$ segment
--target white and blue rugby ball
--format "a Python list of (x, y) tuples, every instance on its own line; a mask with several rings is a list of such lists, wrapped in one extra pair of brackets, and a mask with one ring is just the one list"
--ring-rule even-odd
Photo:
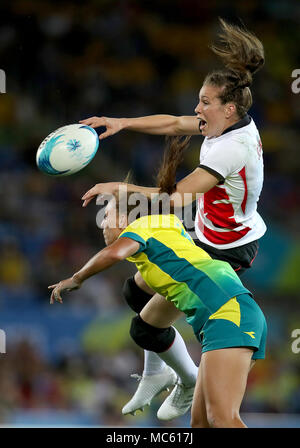
[(98, 135), (94, 129), (86, 125), (78, 124), (71, 124), (59, 128), (47, 136), (40, 145), (37, 151), (36, 158), (36, 162), (39, 169), (46, 174), (53, 176), (65, 176), (73, 174), (81, 170), (91, 162), (97, 151), (99, 143)]

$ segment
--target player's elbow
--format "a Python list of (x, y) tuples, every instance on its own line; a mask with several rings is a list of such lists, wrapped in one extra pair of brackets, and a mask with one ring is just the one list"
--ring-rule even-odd
[(108, 256), (113, 263), (116, 263), (124, 259), (125, 258), (124, 255), (123, 251), (121, 249), (111, 248), (111, 250), (109, 252)]

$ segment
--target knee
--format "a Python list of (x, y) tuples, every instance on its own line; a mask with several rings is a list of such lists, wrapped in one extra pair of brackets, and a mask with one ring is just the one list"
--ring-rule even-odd
[(141, 312), (141, 311), (148, 302), (151, 299), (152, 295), (148, 294), (138, 287), (133, 277), (129, 277), (124, 283), (122, 292), (125, 299), (130, 308), (137, 313)]
[(160, 353), (165, 351), (171, 346), (174, 341), (176, 333), (173, 327), (163, 328), (158, 328), (151, 325), (147, 323), (138, 315), (132, 319), (130, 334), (135, 343), (145, 350), (154, 351), (152, 352)]
[(207, 421), (206, 416), (194, 416), (192, 413), (191, 417), (190, 426), (193, 428), (208, 428), (210, 427)]
[(245, 426), (240, 419), (239, 412), (236, 412), (229, 409), (224, 409), (217, 407), (210, 407), (207, 411), (207, 421), (210, 428), (231, 428)]

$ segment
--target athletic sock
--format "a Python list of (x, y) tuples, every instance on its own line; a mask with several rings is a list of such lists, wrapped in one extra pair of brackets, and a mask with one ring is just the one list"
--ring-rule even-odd
[(159, 373), (164, 369), (166, 365), (165, 363), (160, 357), (157, 353), (151, 351), (145, 350), (144, 351), (144, 366), (143, 375), (153, 375)]
[(160, 358), (174, 370), (177, 374), (179, 378), (179, 382), (183, 383), (186, 386), (191, 386), (195, 384), (197, 377), (198, 369), (188, 352), (184, 341), (179, 332), (173, 327), (176, 333), (176, 335), (173, 343), (169, 349), (163, 352), (159, 353)]

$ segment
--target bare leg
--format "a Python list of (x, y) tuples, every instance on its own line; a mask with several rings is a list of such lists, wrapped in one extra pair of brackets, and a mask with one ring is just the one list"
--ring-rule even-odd
[(149, 324), (159, 328), (166, 328), (170, 326), (180, 317), (185, 315), (175, 307), (172, 303), (167, 301), (164, 297), (156, 293), (149, 302), (145, 306), (141, 312), (140, 315), (143, 320)]
[[(173, 327), (175, 331), (175, 338), (172, 344), (168, 349), (158, 353), (158, 356), (166, 362), (178, 375), (181, 382), (187, 386), (194, 386), (196, 381), (197, 373), (197, 369), (187, 350), (186, 346), (181, 336), (175, 328)], [(180, 317), (185, 314), (178, 310), (174, 305), (158, 294), (155, 294), (142, 310), (140, 316), (143, 320), (145, 322), (157, 328), (165, 328), (169, 327)]]
[(210, 427), (228, 428), (233, 427), (246, 427), (239, 414), (240, 407), (246, 388), (248, 373), (253, 364), (251, 360), (253, 350), (243, 347), (236, 347), (205, 352), (202, 356), (199, 369), (192, 410), (192, 414), (191, 427), (204, 427), (207, 425)]
[[(150, 307), (146, 305), (143, 310), (143, 315), (140, 316), (148, 323), (161, 328), (165, 328), (171, 325), (178, 318), (183, 315), (183, 314), (174, 307), (171, 303), (167, 302), (165, 298), (157, 294), (147, 285), (139, 272), (135, 273), (135, 281), (138, 287), (149, 294), (155, 295), (155, 300), (151, 299), (152, 306)], [(166, 366), (165, 362), (159, 357), (157, 353), (146, 350), (144, 350), (144, 368), (143, 375), (149, 375), (161, 372)], [(169, 320), (164, 320), (163, 316), (168, 316)]]
[(150, 288), (146, 283), (141, 275), (139, 271), (137, 271), (134, 277), (135, 282), (137, 286), (145, 292), (149, 294), (155, 295), (155, 291)]
[[(157, 413), (157, 417), (162, 420), (168, 421), (183, 415), (189, 410), (192, 404), (193, 397), (198, 371), (197, 367), (189, 354), (183, 339), (176, 329), (173, 326), (173, 331), (175, 331), (175, 337), (171, 345), (163, 351), (158, 353), (158, 356), (178, 374), (178, 383), (170, 394), (162, 404)], [(176, 319), (184, 314), (176, 309), (176, 307), (161, 296), (156, 293), (141, 311), (140, 316), (146, 323), (158, 328), (164, 329), (171, 326)]]
[(206, 408), (202, 376), (201, 361), (198, 370), (198, 375), (195, 389), (191, 412), (192, 419), (191, 424), (192, 427), (205, 428), (210, 428), (207, 418)]
[[(173, 386), (177, 380), (177, 376), (175, 373), (156, 352), (144, 350), (144, 365), (143, 374), (137, 390), (132, 398), (122, 409), (122, 414), (134, 414), (138, 409), (142, 409), (161, 391)], [(145, 315), (144, 318), (149, 320), (150, 325), (159, 326), (161, 323), (161, 328), (169, 327), (182, 313), (177, 310), (173, 305), (167, 302), (165, 298), (156, 294), (153, 302), (153, 298), (149, 301), (156, 305), (154, 309), (146, 305)], [(137, 286), (149, 294), (155, 294), (144, 281), (138, 271), (135, 276), (135, 281)], [(165, 322), (161, 317), (162, 312), (169, 317)]]

